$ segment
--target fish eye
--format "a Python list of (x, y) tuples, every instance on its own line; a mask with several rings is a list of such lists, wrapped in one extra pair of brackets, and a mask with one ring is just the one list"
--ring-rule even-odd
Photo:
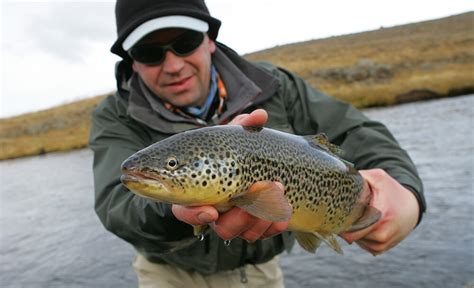
[(166, 164), (167, 169), (171, 170), (175, 170), (178, 166), (178, 161), (175, 156), (171, 156), (167, 159)]

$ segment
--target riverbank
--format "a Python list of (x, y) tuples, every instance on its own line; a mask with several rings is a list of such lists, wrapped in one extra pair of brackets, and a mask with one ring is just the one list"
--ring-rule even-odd
[[(325, 93), (351, 103), (359, 108), (391, 105), (400, 103), (467, 94), (474, 91), (474, 36), (472, 25), (474, 18), (474, 13), (470, 12), (445, 18), (372, 31), (280, 46), (243, 56), (252, 61), (268, 61), (294, 72)], [(86, 146), (90, 125), (90, 111), (107, 95), (101, 95), (92, 98), (79, 101), (43, 111), (0, 120), (0, 160), (59, 151), (81, 148)]]

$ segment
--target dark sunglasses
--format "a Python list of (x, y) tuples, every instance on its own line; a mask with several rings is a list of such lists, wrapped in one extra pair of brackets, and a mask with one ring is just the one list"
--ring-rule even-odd
[(165, 45), (157, 44), (155, 43), (143, 44), (132, 47), (129, 51), (129, 54), (132, 59), (138, 62), (148, 65), (159, 65), (164, 61), (165, 57), (167, 51), (172, 51), (176, 55), (182, 57), (187, 56), (191, 54), (200, 46), (204, 39), (204, 34), (200, 32), (194, 31), (187, 31), (170, 43)]

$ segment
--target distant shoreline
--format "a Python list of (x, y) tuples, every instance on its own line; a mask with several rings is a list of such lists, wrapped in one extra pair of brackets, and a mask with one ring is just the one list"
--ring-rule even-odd
[[(354, 34), (285, 45), (245, 55), (248, 60), (270, 62), (298, 74), (315, 87), (327, 94), (350, 103), (359, 108), (385, 106), (416, 101), (463, 95), (474, 93), (474, 34), (472, 30), (474, 19), (474, 11), (444, 18)], [(0, 160), (74, 149), (86, 147), (90, 126), (90, 112), (108, 93), (41, 111), (8, 118), (0, 119)]]

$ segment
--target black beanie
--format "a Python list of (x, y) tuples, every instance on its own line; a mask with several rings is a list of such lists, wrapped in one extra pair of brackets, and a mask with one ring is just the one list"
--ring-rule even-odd
[(210, 13), (203, 0), (117, 0), (115, 9), (117, 32), (118, 38), (111, 48), (111, 52), (118, 55), (127, 60), (129, 59), (127, 52), (123, 50), (122, 43), (132, 31), (145, 22), (152, 19), (172, 15), (179, 15), (188, 16), (202, 20), (209, 24), (209, 29), (207, 33), (212, 40), (216, 40), (221, 23), (218, 19), (211, 17)]

